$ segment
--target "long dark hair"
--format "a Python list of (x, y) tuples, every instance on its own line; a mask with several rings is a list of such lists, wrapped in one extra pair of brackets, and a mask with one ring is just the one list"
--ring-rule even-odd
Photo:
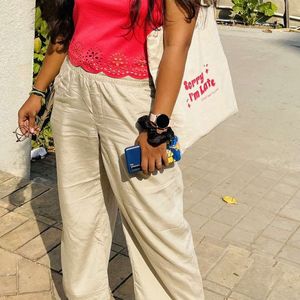
[[(74, 32), (74, 27), (72, 15), (74, 6), (74, 0), (45, 0), (47, 1), (42, 1), (41, 5), (43, 14), (43, 18), (46, 20), (48, 24), (50, 41), (54, 44), (58, 42), (63, 45), (63, 49), (67, 50), (69, 44)], [(195, 17), (197, 9), (199, 5), (200, 0), (174, 0), (184, 11), (186, 15), (186, 21), (189, 22)], [(138, 22), (139, 18), (139, 13), (141, 5), (142, 0), (131, 0), (130, 21), (128, 29), (132, 30)], [(155, 1), (159, 1), (157, 0), (148, 0), (148, 5), (147, 22), (153, 25), (154, 29), (158, 25), (155, 22), (152, 13), (155, 6)], [(164, 3), (164, 0), (159, 0), (163, 3)], [(164, 4), (162, 10), (164, 11)]]

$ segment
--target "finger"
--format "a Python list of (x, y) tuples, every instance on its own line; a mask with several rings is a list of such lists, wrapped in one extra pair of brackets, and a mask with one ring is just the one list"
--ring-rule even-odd
[(170, 166), (169, 165), (167, 151), (164, 151), (164, 153), (162, 155), (163, 162), (166, 167)]
[(31, 114), (29, 117), (29, 130), (32, 135), (34, 133), (34, 129), (36, 125), (35, 122), (35, 116), (36, 116), (35, 114)]
[(162, 170), (162, 158), (160, 157), (155, 160), (156, 167), (157, 168), (155, 169)]
[(147, 157), (143, 154), (142, 155), (141, 168), (144, 174), (148, 174), (148, 161)]
[(26, 134), (28, 131), (28, 120), (26, 115), (21, 111), (19, 111), (18, 116), (18, 127), (19, 127), (21, 132), (23, 133), (21, 134)]
[(149, 172), (153, 173), (155, 170), (155, 159), (154, 158), (150, 158), (148, 162), (149, 166)]

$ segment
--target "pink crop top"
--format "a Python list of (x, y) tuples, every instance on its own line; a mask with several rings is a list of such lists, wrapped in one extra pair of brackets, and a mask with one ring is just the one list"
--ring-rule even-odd
[[(102, 72), (111, 77), (119, 78), (127, 76), (141, 79), (150, 77), (148, 66), (147, 58), (146, 39), (148, 34), (153, 30), (153, 26), (145, 24), (148, 7), (148, 0), (142, 0), (141, 5), (139, 26), (135, 27), (134, 34), (130, 31), (128, 35), (124, 36), (129, 30), (123, 28), (129, 24), (130, 0), (75, 0), (73, 16), (75, 31), (69, 46), (69, 53), (70, 62), (76, 66), (80, 66), (87, 71), (93, 73), (97, 73)], [(162, 0), (156, 0), (153, 16), (159, 26), (162, 24)]]

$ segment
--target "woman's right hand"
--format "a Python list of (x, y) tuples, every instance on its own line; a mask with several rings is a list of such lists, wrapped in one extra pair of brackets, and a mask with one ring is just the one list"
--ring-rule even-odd
[(21, 107), (18, 112), (18, 124), (21, 131), (25, 136), (29, 136), (31, 134), (36, 134), (41, 130), (37, 125), (35, 121), (36, 117), (40, 110), (42, 105), (41, 104), (41, 96), (35, 95), (36, 94), (31, 94), (30, 96), (24, 103)]

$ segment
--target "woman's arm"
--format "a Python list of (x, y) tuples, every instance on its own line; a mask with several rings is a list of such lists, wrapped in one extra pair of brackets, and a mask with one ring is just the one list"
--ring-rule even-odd
[[(180, 89), (181, 82), (183, 77), (187, 56), (193, 33), (196, 21), (194, 17), (190, 23), (186, 22), (185, 17), (185, 13), (181, 8), (177, 6), (174, 0), (166, 0), (166, 12), (164, 26), (164, 50), (160, 64), (156, 82), (156, 93), (151, 110), (152, 114), (167, 114), (170, 118)], [(142, 151), (142, 156), (141, 167), (144, 173), (153, 172), (157, 169), (162, 171), (162, 163), (163, 161), (165, 166), (168, 166), (168, 161), (166, 149), (166, 142), (156, 147), (151, 146), (147, 141), (147, 132), (143, 131), (140, 134), (137, 140), (141, 147)]]
[[(62, 47), (59, 43), (53, 44), (50, 43), (47, 50), (42, 66), (36, 78), (34, 86), (38, 89), (42, 90), (46, 90), (50, 84), (55, 78), (58, 73), (67, 53), (67, 52), (62, 51)], [(41, 96), (31, 94), (21, 107), (18, 112), (18, 124), (20, 129), (22, 133), (28, 136), (31, 133), (37, 133), (38, 129), (35, 123), (35, 118), (41, 108)]]
[(181, 7), (177, 7), (175, 0), (165, 0), (166, 4), (166, 10), (164, 26), (164, 52), (160, 64), (156, 84), (156, 93), (151, 112), (155, 114), (159, 114), (164, 113), (170, 117), (172, 113), (180, 88), (185, 66), (186, 60), (194, 29), (196, 21), (196, 17), (189, 23), (185, 21), (185, 15)]
[(38, 89), (42, 90), (46, 90), (50, 84), (55, 78), (58, 73), (67, 53), (62, 51), (62, 47), (59, 43), (53, 44), (49, 43), (49, 45), (47, 49), (47, 52), (43, 61), (42, 66), (36, 78), (34, 86)]

